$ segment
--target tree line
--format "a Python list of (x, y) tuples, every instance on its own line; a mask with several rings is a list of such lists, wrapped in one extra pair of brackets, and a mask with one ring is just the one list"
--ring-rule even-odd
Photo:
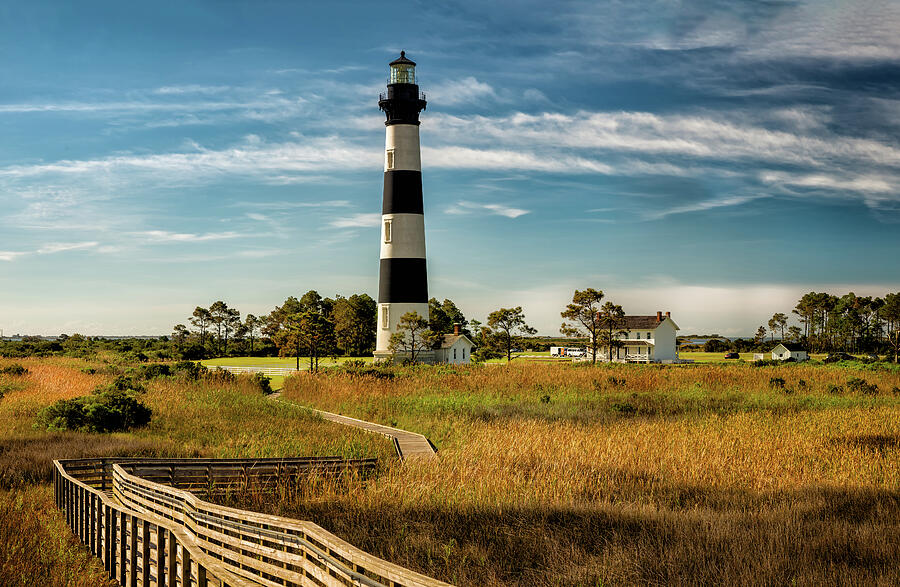
[(803, 343), (811, 352), (892, 353), (896, 363), (900, 350), (900, 293), (888, 293), (884, 297), (858, 296), (852, 292), (840, 296), (814, 291), (803, 295), (791, 311), (799, 325), (788, 326), (789, 318), (785, 313), (775, 313), (765, 326), (760, 326), (756, 335), (757, 340), (764, 339), (768, 332), (773, 342), (777, 333), (781, 339)]

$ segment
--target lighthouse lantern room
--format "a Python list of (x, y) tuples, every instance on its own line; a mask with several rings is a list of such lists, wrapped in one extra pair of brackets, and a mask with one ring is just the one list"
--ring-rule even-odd
[[(390, 63), (390, 74), (386, 94), (381, 94), (378, 104), (386, 116), (386, 131), (378, 304), (378, 317), (375, 360), (390, 360), (393, 355), (389, 347), (391, 335), (397, 332), (397, 325), (404, 314), (414, 311), (425, 319), (429, 319), (425, 245), (424, 216), (419, 135), (419, 113), (426, 108), (426, 102), (416, 83), (415, 63), (401, 53), (400, 57)], [(417, 359), (423, 362), (433, 362), (434, 354), (430, 349), (417, 354)]]

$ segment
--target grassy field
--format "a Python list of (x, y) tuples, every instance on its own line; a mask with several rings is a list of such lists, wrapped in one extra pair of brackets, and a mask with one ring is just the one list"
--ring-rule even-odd
[[(101, 434), (38, 431), (31, 427), (39, 410), (59, 399), (69, 399), (87, 394), (97, 386), (111, 381), (117, 374), (102, 364), (70, 359), (23, 359), (15, 361), (29, 369), (23, 376), (0, 375), (0, 551), (0, 585), (106, 585), (102, 566), (77, 544), (53, 504), (49, 484), (52, 459), (118, 455), (242, 457), (333, 455), (348, 457), (376, 456), (385, 461), (396, 458), (391, 444), (383, 438), (324, 421), (305, 410), (275, 402), (262, 395), (248, 375), (231, 382), (188, 381), (166, 376), (141, 383), (147, 388), (140, 398), (153, 409), (153, 417), (149, 426), (129, 433)], [(0, 368), (14, 362), (0, 358)]]
[(248, 376), (226, 383), (160, 378), (145, 382), (143, 398), (155, 411), (150, 426), (127, 434), (48, 433), (31, 429), (37, 410), (56, 399), (79, 396), (116, 376), (103, 365), (68, 359), (19, 360), (30, 372), (23, 376), (0, 376), (0, 468), (0, 585), (27, 585), (30, 576), (47, 585), (104, 585), (102, 570), (72, 539), (49, 500), (49, 460), (57, 458), (104, 454), (235, 456), (286, 456), (327, 454), (380, 457), (378, 476), (296, 494), (237, 496), (232, 504), (316, 522), (373, 554), (459, 585), (537, 585), (800, 584), (888, 585), (900, 583), (900, 374), (897, 368), (858, 364), (755, 366), (742, 363), (669, 366), (513, 362), (508, 366), (411, 368), (353, 373), (337, 369), (288, 377), (283, 395), (287, 400), (427, 434), (440, 450), (438, 460), (397, 464), (389, 443), (378, 437), (334, 425), (262, 396)]
[[(203, 365), (210, 367), (221, 366), (241, 366), (264, 367), (285, 367), (292, 368), (296, 367), (296, 357), (231, 357), (229, 358), (218, 358), (201, 361)], [(366, 357), (325, 357), (319, 359), (319, 367), (325, 367), (338, 365), (349, 361), (363, 361), (369, 363), (373, 362), (373, 356)], [(300, 370), (308, 369), (309, 362), (308, 357), (300, 357)]]
[[(440, 459), (388, 469), (375, 483), (301, 502), (256, 500), (253, 507), (312, 519), (373, 553), (448, 581), (464, 585), (748, 584), (898, 584), (900, 573), (900, 372), (851, 366), (649, 365), (586, 366), (515, 363), (507, 367), (423, 369), (389, 379), (346, 375), (300, 376), (287, 379), (284, 396), (295, 401), (427, 434), (438, 445)], [(878, 392), (853, 390), (852, 377), (877, 385)]]

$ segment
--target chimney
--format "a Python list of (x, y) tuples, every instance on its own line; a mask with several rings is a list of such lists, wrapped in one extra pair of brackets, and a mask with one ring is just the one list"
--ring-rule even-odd
[(661, 322), (662, 320), (662, 311), (657, 311), (656, 316), (657, 322)]
[(666, 311), (665, 314), (666, 318), (671, 318), (671, 313), (670, 311)]
[(460, 323), (454, 323), (453, 325), (454, 331), (454, 335), (459, 335), (460, 333)]

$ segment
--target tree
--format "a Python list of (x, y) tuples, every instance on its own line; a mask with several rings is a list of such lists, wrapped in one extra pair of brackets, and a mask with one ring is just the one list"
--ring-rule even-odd
[(592, 362), (596, 364), (597, 352), (601, 344), (601, 334), (604, 327), (600, 317), (600, 303), (604, 296), (602, 291), (591, 288), (584, 290), (575, 290), (572, 300), (561, 313), (561, 317), (570, 322), (563, 322), (560, 328), (561, 335), (574, 337), (587, 336), (592, 354)]
[(468, 322), (463, 314), (452, 300), (444, 299), (443, 303), (439, 303), (436, 298), (429, 299), (429, 326), (432, 331), (441, 334), (453, 333), (455, 324), (459, 324), (462, 333), (469, 334), (467, 326)]
[(788, 339), (794, 342), (799, 342), (802, 334), (802, 330), (797, 326), (792, 326), (788, 328)]
[(399, 320), (396, 332), (391, 335), (389, 342), (389, 349), (394, 355), (401, 354), (408, 357), (410, 362), (414, 363), (421, 352), (431, 349), (439, 336), (429, 329), (428, 321), (416, 312), (412, 311), (404, 314)]
[(374, 349), (376, 337), (377, 302), (366, 294), (355, 294), (347, 298), (338, 295), (333, 304), (333, 316), (336, 346), (345, 354), (352, 356), (360, 356), (371, 354)]
[(888, 294), (884, 297), (884, 302), (879, 311), (881, 318), (885, 320), (887, 324), (887, 339), (893, 351), (894, 357), (894, 362), (898, 363), (898, 353), (900, 353), (900, 292), (896, 293)]
[(628, 333), (624, 330), (625, 322), (625, 314), (622, 306), (606, 301), (600, 311), (599, 320), (603, 330), (600, 335), (601, 339), (600, 343), (608, 349), (608, 362), (612, 361), (613, 350), (622, 347), (621, 337)]
[(328, 353), (332, 346), (333, 340), (334, 325), (326, 315), (320, 310), (306, 310), (299, 315), (296, 321), (292, 323), (297, 329), (296, 333), (299, 343), (307, 349), (309, 357), (309, 372), (317, 372), (319, 357)]
[(527, 325), (522, 308), (521, 306), (510, 309), (501, 308), (488, 314), (488, 325), (492, 332), (490, 336), (505, 352), (509, 363), (512, 359), (512, 349), (519, 344), (524, 336), (536, 334), (537, 330)]
[[(780, 329), (781, 335), (781, 339), (784, 340), (784, 329), (788, 322), (788, 317), (783, 313), (778, 312), (773, 315), (769, 322), (770, 329), (776, 328)], [(774, 335), (774, 329), (773, 332)]]
[(262, 322), (259, 318), (252, 314), (247, 314), (244, 320), (244, 326), (249, 337), (250, 341), (250, 354), (252, 355), (254, 351), (254, 334), (260, 329)]
[(176, 343), (176, 347), (179, 353), (182, 351), (184, 343), (189, 335), (189, 331), (184, 324), (176, 324), (173, 329), (172, 340)]
[(764, 341), (766, 335), (767, 329), (763, 326), (759, 326), (755, 336), (755, 342), (758, 344)]
[(279, 350), (279, 356), (288, 356), (291, 351), (295, 352), (297, 370), (299, 370), (299, 363), (301, 343), (299, 336), (299, 325), (296, 324), (302, 311), (300, 303), (295, 297), (289, 296), (281, 306), (277, 306), (266, 318), (263, 333), (270, 337)]
[(208, 309), (198, 306), (197, 306), (194, 311), (190, 320), (192, 325), (199, 329), (200, 343), (201, 348), (205, 349), (205, 345), (206, 329), (210, 326), (212, 318)]
[(225, 302), (220, 300), (211, 305), (209, 309), (209, 313), (211, 317), (212, 323), (216, 328), (217, 338), (217, 351), (222, 356), (227, 355), (227, 348), (229, 335), (235, 331), (240, 323), (240, 313), (237, 309), (229, 308)]

